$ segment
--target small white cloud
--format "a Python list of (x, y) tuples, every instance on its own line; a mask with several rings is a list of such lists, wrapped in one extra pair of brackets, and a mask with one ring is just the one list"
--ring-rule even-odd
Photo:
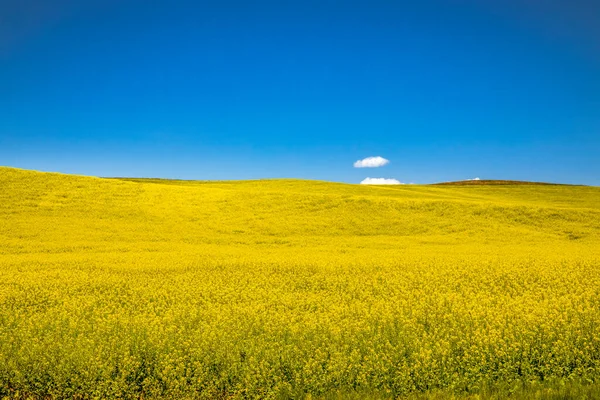
[(481, 179), (478, 177), (477, 177), (470, 179), (465, 179), (468, 181), (478, 181)]
[(360, 184), (381, 185), (398, 185), (403, 184), (403, 183), (395, 179), (387, 178), (372, 178), (368, 177), (359, 183), (362, 183)]
[(358, 160), (353, 164), (355, 168), (371, 168), (380, 167), (385, 165), (389, 163), (389, 160), (379, 156), (374, 156), (376, 157), (368, 157), (364, 159), (360, 160)]

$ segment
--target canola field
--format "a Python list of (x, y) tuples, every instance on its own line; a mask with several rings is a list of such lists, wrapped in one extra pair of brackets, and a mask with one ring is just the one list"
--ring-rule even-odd
[(2, 167), (0, 171), (0, 398), (238, 399), (371, 398), (494, 396), (558, 393), (568, 389), (593, 399), (600, 379), (600, 187), (532, 185), (367, 186), (296, 180), (213, 182), (136, 179), (108, 179), (38, 172)]

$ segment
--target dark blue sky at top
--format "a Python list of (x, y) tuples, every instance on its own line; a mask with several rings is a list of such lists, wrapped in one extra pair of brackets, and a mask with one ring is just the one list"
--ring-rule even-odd
[[(478, 177), (485, 179), (517, 179), (600, 185), (600, 2), (596, 0), (378, 1), (100, 1), (0, 0), (0, 165), (101, 176), (144, 176), (198, 179), (306, 178), (358, 183), (367, 176), (422, 183)], [(385, 156), (391, 164), (377, 169), (355, 169), (352, 162), (370, 156)]]

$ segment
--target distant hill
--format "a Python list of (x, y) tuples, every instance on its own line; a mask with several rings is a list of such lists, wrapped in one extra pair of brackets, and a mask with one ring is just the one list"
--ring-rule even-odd
[[(38, 251), (58, 251), (64, 247), (78, 246), (95, 248), (108, 239), (121, 243), (162, 243), (169, 248), (179, 243), (277, 243), (288, 240), (290, 246), (321, 245), (326, 237), (337, 243), (360, 237), (364, 245), (391, 247), (434, 238), (445, 243), (502, 242), (513, 237), (547, 240), (547, 235), (562, 240), (574, 236), (591, 239), (599, 232), (588, 224), (598, 218), (600, 188), (497, 180), (449, 182), (435, 185), (408, 185), (374, 186), (288, 179), (245, 181), (193, 181), (160, 179), (116, 178), (110, 179), (32, 171), (0, 167), (0, 217), (18, 220), (19, 229), (7, 230), (13, 221), (0, 230), (5, 238), (34, 237)], [(21, 241), (9, 241), (0, 252), (12, 252), (24, 245)], [(395, 245), (380, 243), (385, 236)], [(33, 242), (26, 247), (32, 251)], [(108, 223), (111, 234), (106, 233)]]
[(524, 181), (512, 180), (463, 180), (461, 181), (455, 181), (435, 183), (432, 185), (550, 185), (573, 186), (583, 186), (581, 185), (572, 185), (559, 183), (539, 182)]

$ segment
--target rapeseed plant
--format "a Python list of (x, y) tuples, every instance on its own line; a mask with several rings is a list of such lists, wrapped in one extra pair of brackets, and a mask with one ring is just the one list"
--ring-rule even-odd
[(571, 186), (428, 186), (374, 187), (294, 180), (222, 182), (105, 179), (0, 168), (0, 396), (11, 398), (313, 398), (359, 394), (381, 397), (452, 394), (495, 393), (490, 387), (518, 393), (523, 385), (532, 385), (538, 392), (545, 382), (565, 386), (597, 382), (600, 374), (600, 188)]

